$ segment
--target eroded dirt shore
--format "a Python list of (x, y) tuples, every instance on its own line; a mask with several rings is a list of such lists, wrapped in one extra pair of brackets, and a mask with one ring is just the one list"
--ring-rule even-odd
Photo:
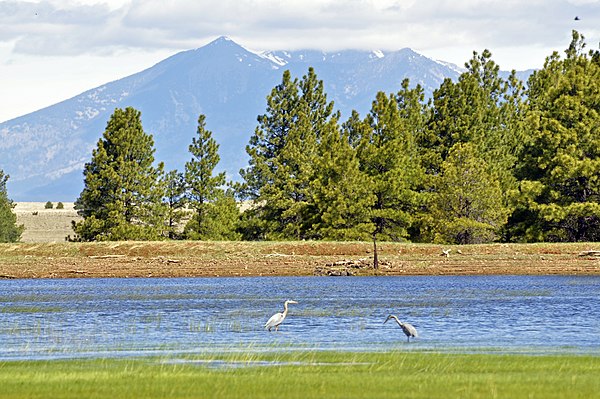
[[(228, 276), (306, 276), (318, 274), (349, 275), (481, 275), (489, 274), (540, 275), (558, 274), (569, 275), (600, 275), (600, 256), (592, 251), (600, 249), (600, 244), (592, 243), (558, 244), (503, 244), (456, 246), (386, 243), (379, 244), (380, 269), (372, 270), (373, 248), (372, 243), (281, 242), (109, 242), (105, 243), (32, 243), (0, 244), (0, 278), (70, 278), (93, 277), (205, 277)], [(443, 250), (450, 250), (447, 257)]]

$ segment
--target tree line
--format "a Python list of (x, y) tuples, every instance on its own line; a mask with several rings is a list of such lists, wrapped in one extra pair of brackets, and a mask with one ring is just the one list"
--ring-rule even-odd
[[(218, 145), (205, 125), (205, 115), (199, 116), (197, 133), (189, 147), (190, 158), (183, 171), (165, 172), (163, 163), (154, 163), (153, 137), (143, 131), (140, 113), (132, 108), (115, 110), (84, 171), (84, 188), (76, 203), (84, 221), (73, 225), (77, 240), (163, 239), (236, 240), (383, 240), (463, 244), (489, 242), (590, 241), (600, 240), (600, 51), (586, 51), (584, 37), (574, 30), (571, 43), (562, 58), (557, 51), (547, 58), (542, 69), (534, 72), (525, 85), (513, 72), (503, 79), (489, 51), (475, 52), (457, 81), (446, 79), (427, 101), (422, 87), (404, 80), (398, 93), (377, 93), (369, 112), (363, 116), (355, 111), (345, 121), (324, 92), (324, 85), (311, 67), (303, 78), (294, 78), (288, 70), (267, 97), (267, 105), (246, 147), (250, 164), (240, 172), (241, 181), (227, 182), (224, 174), (214, 172), (219, 160)], [(245, 204), (243, 211), (238, 210), (240, 201)]]

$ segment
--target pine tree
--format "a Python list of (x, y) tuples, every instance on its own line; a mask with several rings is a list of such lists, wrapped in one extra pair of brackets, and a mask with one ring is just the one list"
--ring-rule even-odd
[(371, 233), (374, 243), (374, 267), (378, 268), (376, 245), (377, 240), (386, 240), (399, 241), (407, 239), (409, 235), (408, 230), (414, 221), (413, 216), (422, 199), (419, 190), (423, 176), (412, 132), (407, 131), (394, 95), (388, 96), (380, 91), (373, 103), (371, 111), (362, 123), (358, 123), (355, 114), (345, 126), (351, 130), (349, 136), (356, 147), (361, 169), (372, 181), (371, 187), (375, 200), (369, 214), (374, 227)]
[(423, 88), (418, 84), (412, 88), (409, 80), (405, 79), (402, 83), (401, 88), (396, 95), (396, 100), (404, 128), (409, 135), (412, 142), (411, 147), (415, 146), (419, 165), (412, 165), (417, 167), (418, 173), (417, 184), (414, 189), (419, 193), (418, 199), (418, 203), (414, 210), (412, 223), (408, 229), (410, 241), (424, 241), (429, 226), (428, 221), (426, 204), (431, 195), (430, 191), (425, 189), (432, 186), (431, 179), (432, 176), (428, 176), (422, 166), (423, 162), (423, 155), (417, 143), (422, 142), (423, 138), (428, 135), (427, 128), (427, 123), (431, 116), (431, 109), (430, 102), (426, 102)]
[(230, 189), (226, 191), (221, 190), (212, 202), (205, 204), (204, 211), (206, 216), (201, 220), (197, 218), (193, 218), (186, 226), (184, 233), (188, 239), (197, 240), (230, 241), (240, 240), (241, 234), (237, 232), (239, 225), (240, 212), (233, 193)]
[(273, 88), (267, 99), (267, 106), (266, 113), (257, 117), (259, 123), (246, 148), (249, 158), (249, 168), (240, 170), (240, 174), (244, 182), (238, 189), (243, 197), (256, 201), (261, 197), (261, 190), (274, 182), (278, 167), (277, 158), (285, 144), (290, 130), (295, 124), (297, 116), (293, 110), (298, 101), (298, 83), (297, 79), (292, 80), (290, 70), (283, 72), (282, 82)]
[(4, 174), (4, 171), (0, 169), (0, 243), (15, 242), (19, 241), (24, 230), (24, 225), (17, 225), (17, 219), (16, 215), (13, 211), (15, 205), (13, 201), (9, 199), (6, 184), (10, 176)]
[(470, 143), (457, 143), (452, 148), (447, 158), (443, 163), (440, 177), (436, 181), (436, 194), (431, 205), (431, 221), (435, 242), (455, 244), (471, 244), (489, 242), (498, 239), (500, 229), (506, 222), (508, 212), (502, 201), (502, 193), (499, 182), (488, 173), (488, 167), (485, 161), (476, 155), (476, 147)]
[(218, 153), (219, 145), (212, 136), (212, 132), (206, 129), (205, 116), (201, 114), (198, 119), (197, 137), (193, 138), (192, 143), (189, 147), (189, 151), (192, 155), (192, 159), (185, 164), (185, 178), (188, 202), (195, 212), (194, 216), (187, 224), (184, 231), (186, 238), (197, 240), (235, 240), (241, 236), (236, 232), (238, 225), (239, 211), (232, 193), (223, 189), (226, 182), (225, 171), (214, 175), (214, 171), (220, 161), (220, 157)]
[(250, 159), (248, 168), (240, 172), (244, 180), (242, 195), (254, 201), (254, 207), (246, 213), (244, 230), (253, 234), (255, 238), (278, 239), (303, 239), (309, 236), (311, 216), (308, 211), (312, 202), (311, 182), (314, 177), (314, 168), (318, 145), (323, 129), (333, 116), (333, 103), (328, 103), (324, 91), (322, 82), (317, 79), (314, 69), (310, 68), (308, 74), (304, 76), (301, 81), (292, 78), (289, 71), (284, 72), (282, 82), (273, 89), (267, 100), (267, 113), (258, 117), (259, 124), (247, 147)]
[(185, 196), (186, 187), (185, 182), (184, 175), (176, 170), (172, 170), (164, 176), (163, 181), (165, 189), (166, 221), (168, 239), (180, 239), (182, 236), (180, 226), (181, 222), (187, 213), (186, 208), (187, 200)]
[(526, 140), (517, 174), (520, 180), (520, 194), (518, 206), (510, 220), (510, 240), (540, 241), (600, 241), (600, 67), (598, 51), (586, 53), (584, 37), (574, 30), (572, 40), (563, 60), (556, 52), (547, 58), (543, 69), (534, 73), (529, 79), (528, 100), (529, 104), (527, 121), (532, 134)]
[(470, 61), (465, 64), (467, 71), (462, 74), (456, 83), (447, 78), (434, 93), (433, 106), (428, 129), (424, 134), (419, 136), (419, 145), (422, 150), (423, 161), (429, 175), (437, 175), (451, 148), (458, 143), (472, 143), (502, 184), (503, 193), (515, 188), (516, 183), (512, 173), (517, 159), (515, 155), (517, 147), (521, 144), (523, 131), (518, 117), (522, 111), (523, 85), (516, 77), (514, 70), (508, 81), (500, 77), (498, 65), (491, 59), (492, 54), (486, 49), (480, 56), (476, 51)]
[(219, 146), (216, 141), (212, 136), (212, 132), (206, 129), (205, 116), (201, 114), (198, 119), (197, 136), (192, 139), (192, 144), (189, 145), (189, 151), (193, 158), (185, 164), (185, 179), (187, 187), (187, 196), (188, 202), (195, 212), (193, 223), (185, 230), (189, 232), (193, 230), (193, 226), (199, 226), (203, 224), (209, 216), (207, 209), (210, 203), (214, 202), (222, 191), (222, 187), (226, 182), (225, 173), (221, 172), (213, 176), (214, 171), (220, 160), (218, 152)]
[(337, 120), (333, 119), (324, 129), (319, 147), (319, 154), (315, 166), (315, 178), (312, 183), (313, 203), (311, 226), (313, 238), (331, 240), (369, 240), (374, 227), (370, 219), (370, 210), (374, 203), (375, 198), (372, 192), (371, 179), (361, 171), (355, 149), (350, 145), (348, 133), (341, 133)]
[(162, 163), (154, 168), (154, 142), (152, 136), (143, 131), (140, 112), (128, 106), (125, 110), (116, 109), (108, 122), (102, 139), (98, 141), (97, 147), (92, 154), (92, 160), (84, 167), (84, 188), (76, 202), (77, 211), (85, 220), (74, 225), (75, 232), (83, 241), (104, 240), (158, 239), (164, 236), (164, 211), (162, 203), (163, 194), (159, 180), (163, 167)]

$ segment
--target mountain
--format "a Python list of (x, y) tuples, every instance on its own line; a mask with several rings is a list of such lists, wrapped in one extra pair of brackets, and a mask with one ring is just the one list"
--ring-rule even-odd
[(238, 170), (247, 164), (245, 147), (257, 124), (256, 117), (266, 111), (266, 99), (272, 88), (280, 82), (284, 70), (289, 69), (295, 77), (302, 77), (312, 65), (318, 77), (324, 81), (327, 95), (346, 119), (354, 108), (365, 116), (378, 91), (397, 92), (404, 78), (409, 78), (412, 84), (420, 83), (429, 97), (446, 77), (457, 79), (461, 70), (453, 65), (429, 59), (409, 49), (386, 53), (378, 51), (345, 51), (330, 53), (315, 51), (283, 51), (258, 53), (247, 50), (224, 36), (200, 48), (178, 53), (141, 72), (90, 90), (57, 104), (0, 124), (0, 168), (10, 175), (8, 186), (9, 197), (16, 201), (43, 201), (52, 200), (71, 201), (77, 198), (83, 186), (83, 165), (91, 159), (92, 151), (96, 146), (114, 109), (131, 106), (141, 111), (144, 130), (154, 136), (157, 161), (165, 161), (166, 170), (181, 169), (189, 156), (188, 147), (195, 134), (199, 114), (206, 114), (206, 125), (220, 145), (221, 162), (218, 169), (227, 171), (229, 178), (238, 179)]

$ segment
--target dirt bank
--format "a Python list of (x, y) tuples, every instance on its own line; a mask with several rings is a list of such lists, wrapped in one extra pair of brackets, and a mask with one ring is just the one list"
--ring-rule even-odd
[[(600, 244), (588, 243), (566, 244), (506, 244), (455, 246), (386, 243), (380, 244), (381, 269), (374, 271), (368, 266), (372, 261), (372, 243), (290, 242), (110, 242), (106, 243), (34, 243), (0, 244), (0, 278), (138, 277), (287, 276), (294, 275), (303, 276), (342, 270), (354, 275), (424, 275), (541, 274), (600, 275), (600, 257), (593, 254), (581, 255), (584, 251), (600, 249)], [(445, 256), (442, 251), (450, 249), (449, 256)]]

